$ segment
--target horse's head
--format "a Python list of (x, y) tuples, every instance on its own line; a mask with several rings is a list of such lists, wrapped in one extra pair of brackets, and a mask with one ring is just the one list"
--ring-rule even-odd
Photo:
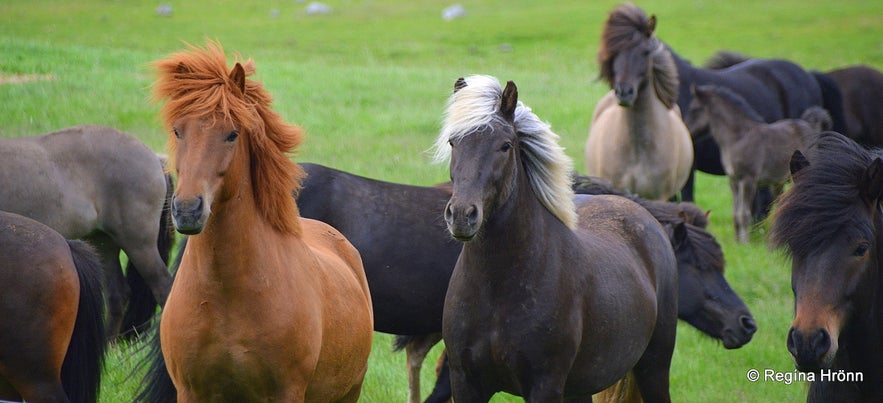
[(724, 276), (724, 258), (720, 246), (711, 234), (697, 226), (680, 222), (674, 224), (672, 231), (672, 240), (678, 262), (679, 286), (678, 316), (706, 334), (721, 340), (726, 348), (731, 349), (738, 348), (749, 342), (758, 327), (750, 312), (741, 299), (732, 289)]
[(271, 97), (260, 84), (246, 78), (255, 72), (252, 60), (236, 64), (229, 71), (221, 46), (210, 42), (207, 49), (192, 48), (193, 52), (180, 52), (155, 63), (160, 74), (154, 88), (154, 98), (168, 100), (160, 111), (171, 131), (169, 146), (178, 179), (171, 206), (173, 222), (178, 231), (185, 234), (197, 234), (203, 230), (215, 204), (233, 199), (254, 201), (253, 207), (276, 229), (288, 233), (298, 233), (297, 208), (290, 196), (292, 190), (298, 189), (302, 170), (284, 154), (300, 143), (302, 134), (299, 127), (285, 124), (278, 115), (269, 108)]
[(699, 133), (710, 129), (711, 114), (708, 109), (710, 99), (713, 95), (713, 87), (709, 85), (698, 86), (690, 85), (690, 92), (692, 96), (687, 109), (683, 114), (683, 120), (690, 133)]
[(598, 56), (598, 62), (600, 66), (600, 75), (612, 88), (620, 105), (626, 107), (632, 106), (642, 91), (648, 90), (648, 84), (652, 84), (656, 96), (670, 109), (675, 104), (678, 88), (677, 70), (670, 52), (654, 34), (656, 23), (656, 16), (648, 17), (641, 9), (628, 3), (619, 6), (610, 14), (602, 33), (602, 41)]
[(517, 88), (510, 80), (503, 89), (496, 78), (485, 76), (472, 76), (457, 80), (447, 108), (444, 125), (435, 145), (436, 161), (450, 160), (450, 171), (453, 193), (444, 213), (451, 235), (460, 240), (468, 241), (478, 234), (486, 218), (514, 194), (522, 167), (528, 184), (542, 205), (569, 227), (575, 226), (576, 214), (573, 206), (571, 182), (572, 162), (557, 143), (558, 136), (527, 107), (519, 103)]
[(810, 371), (831, 367), (837, 355), (841, 336), (862, 321), (866, 321), (879, 289), (879, 255), (883, 246), (880, 237), (882, 229), (879, 204), (883, 195), (883, 162), (850, 140), (836, 133), (830, 132), (823, 134), (808, 150), (806, 156), (797, 150), (792, 158), (791, 168), (794, 185), (781, 197), (772, 220), (771, 245), (785, 247), (792, 258), (792, 288), (795, 298), (795, 318), (787, 337), (787, 346), (799, 369)]
[(453, 189), (452, 196), (444, 211), (444, 217), (451, 235), (461, 241), (471, 240), (480, 230), (485, 214), (507, 199), (513, 190), (518, 151), (518, 143), (514, 126), (514, 115), (518, 100), (517, 88), (511, 80), (504, 89), (495, 96), (495, 103), (479, 105), (474, 102), (488, 101), (488, 96), (481, 91), (499, 91), (499, 85), (494, 86), (495, 78), (472, 76), (469, 83), (460, 78), (455, 85), (455, 97), (448, 112), (448, 121), (457, 121), (481, 108), (486, 109), (481, 122), (470, 127), (459, 127), (453, 132), (455, 126), (451, 126), (452, 132), (448, 137), (450, 148), (450, 173)]

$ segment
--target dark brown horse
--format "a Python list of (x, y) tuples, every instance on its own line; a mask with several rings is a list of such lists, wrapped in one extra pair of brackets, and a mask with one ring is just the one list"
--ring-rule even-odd
[[(158, 76), (154, 89), (155, 98), (165, 101), (160, 112), (164, 123), (170, 130), (170, 148), (178, 181), (171, 208), (176, 230), (191, 236), (160, 322), (160, 345), (168, 373), (177, 391), (177, 401), (287, 401), (355, 402), (359, 398), (373, 336), (373, 323), (370, 295), (358, 251), (336, 230), (320, 221), (301, 218), (291, 192), (297, 189), (304, 171), (287, 156), (303, 141), (301, 128), (287, 123), (271, 108), (271, 96), (260, 83), (246, 78), (256, 72), (251, 59), (228, 68), (222, 46), (210, 41), (205, 48), (192, 47), (155, 62)], [(160, 371), (150, 371), (149, 376), (163, 376)]]
[(883, 91), (883, 73), (868, 66), (858, 65), (840, 68), (824, 73), (835, 81), (839, 89), (843, 104), (843, 110), (846, 128), (843, 134), (866, 146), (883, 147), (883, 100), (879, 99)]
[[(792, 287), (795, 299), (795, 317), (787, 338), (787, 347), (794, 358), (797, 369), (813, 373), (808, 400), (814, 402), (845, 401), (883, 402), (883, 277), (881, 270), (883, 247), (883, 214), (880, 203), (883, 198), (883, 160), (878, 150), (869, 151), (844, 136), (834, 132), (826, 132), (804, 152), (796, 151), (791, 160), (792, 185), (780, 198), (772, 218), (770, 241), (772, 246), (784, 249), (792, 261)], [(825, 374), (836, 374), (843, 370), (842, 378), (825, 378)]]
[[(166, 264), (174, 239), (166, 203), (171, 194), (160, 158), (144, 144), (129, 134), (107, 127), (87, 125), (69, 128), (38, 136), (20, 138), (0, 139), (0, 183), (4, 189), (0, 194), (0, 209), (24, 215), (47, 225), (69, 239), (84, 239), (90, 242), (102, 258), (108, 303), (108, 332), (111, 337), (143, 324), (155, 315), (157, 304), (164, 304), (171, 286), (171, 280)], [(120, 250), (126, 254), (129, 262), (125, 278), (120, 261)]]
[(0, 303), (0, 400), (42, 402), (97, 402), (106, 345), (104, 322), (104, 297), (102, 293), (102, 268), (98, 257), (90, 245), (80, 241), (69, 241), (49, 227), (34, 220), (12, 213), (0, 212), (0, 284), (4, 285)]
[(436, 145), (436, 159), (449, 160), (454, 193), (443, 213), (451, 235), (464, 243), (447, 291), (443, 319), (443, 334), (448, 351), (454, 400), (461, 402), (485, 402), (499, 390), (520, 395), (530, 402), (556, 402), (566, 398), (587, 397), (604, 389), (632, 372), (641, 395), (648, 401), (669, 401), (669, 367), (674, 345), (677, 316), (677, 278), (675, 257), (664, 229), (645, 209), (623, 197), (595, 196), (575, 207), (570, 176), (573, 164), (557, 143), (557, 136), (525, 106), (519, 105), (516, 86), (510, 81), (504, 90), (495, 77), (473, 76), (456, 82)]

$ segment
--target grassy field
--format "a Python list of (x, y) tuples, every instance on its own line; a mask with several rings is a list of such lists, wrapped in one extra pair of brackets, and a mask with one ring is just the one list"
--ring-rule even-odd
[[(158, 16), (154, 10), (161, 3), (114, 0), (4, 0), (0, 5), (0, 137), (27, 136), (84, 123), (108, 125), (134, 134), (156, 151), (164, 150), (165, 135), (148, 96), (153, 76), (149, 63), (183, 47), (182, 42), (201, 44), (207, 39), (218, 39), (232, 56), (234, 52), (256, 59), (257, 77), (275, 97), (275, 107), (287, 120), (304, 126), (309, 136), (295, 160), (316, 162), (378, 179), (426, 186), (447, 179), (447, 167), (431, 164), (426, 152), (437, 134), (444, 104), (456, 77), (478, 72), (517, 82), (521, 99), (554, 128), (578, 168), (583, 166), (582, 149), (594, 105), (607, 90), (597, 77), (596, 55), (602, 23), (616, 2), (571, 0), (546, 3), (526, 0), (462, 2), (469, 15), (449, 22), (441, 19), (442, 3), (431, 1), (328, 0), (334, 11), (328, 15), (311, 16), (304, 13), (305, 1), (277, 0), (259, 2), (207, 1), (172, 2), (172, 16)], [(725, 2), (704, 0), (641, 1), (637, 5), (658, 16), (657, 34), (683, 57), (699, 63), (719, 49), (729, 49), (760, 57), (778, 57), (793, 60), (808, 69), (826, 70), (861, 62), (883, 70), (883, 2), (798, 0)], [(788, 262), (766, 248), (763, 234), (759, 231), (748, 246), (733, 242), (730, 195), (725, 178), (700, 175), (697, 180), (697, 204), (712, 211), (710, 228), (724, 247), (730, 283), (753, 312), (760, 328), (751, 344), (731, 352), (681, 322), (672, 370), (672, 394), (675, 401), (803, 401), (805, 385), (766, 381), (748, 382), (748, 369), (791, 371), (793, 366), (784, 341), (792, 317)], [(377, 333), (362, 402), (404, 402), (407, 393), (404, 355), (390, 353), (391, 336)], [(131, 346), (115, 346), (110, 353), (102, 395), (102, 402), (130, 401), (141, 375), (133, 368), (138, 355)], [(424, 373), (424, 395), (431, 386), (433, 363), (428, 361)], [(499, 394), (493, 401), (519, 401)]]

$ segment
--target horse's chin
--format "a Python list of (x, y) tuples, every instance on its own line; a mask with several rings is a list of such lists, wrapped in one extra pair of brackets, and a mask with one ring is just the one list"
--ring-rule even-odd
[(196, 235), (202, 232), (203, 228), (202, 226), (198, 227), (190, 228), (180, 227), (176, 226), (176, 231), (184, 235)]

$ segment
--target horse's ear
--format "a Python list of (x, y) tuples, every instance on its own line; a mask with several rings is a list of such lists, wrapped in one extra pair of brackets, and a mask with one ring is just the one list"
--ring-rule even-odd
[(458, 78), (454, 84), (454, 88), (453, 92), (455, 93), (463, 88), (467, 86), (467, 84), (464, 78), (460, 77), (461, 78)]
[(796, 174), (801, 170), (811, 165), (800, 150), (795, 150), (791, 157), (789, 166), (791, 175), (793, 181)]
[(671, 230), (672, 234), (670, 240), (673, 247), (673, 250), (677, 250), (683, 245), (687, 242), (688, 233), (687, 230), (687, 223), (683, 221), (679, 221), (674, 224)]
[(244, 95), (245, 93), (245, 86), (246, 76), (245, 71), (242, 65), (237, 62), (233, 68), (230, 74), (229, 78), (235, 87), (239, 89), (240, 93)]
[(863, 195), (868, 203), (874, 205), (878, 204), (883, 196), (883, 161), (880, 157), (876, 157), (865, 171), (863, 179)]
[(656, 26), (657, 20), (655, 15), (651, 15), (646, 24), (646, 34), (649, 39), (653, 35)]
[(502, 94), (500, 112), (508, 121), (514, 121), (514, 115), (518, 100), (518, 95), (517, 88), (514, 82), (510, 80), (507, 83)]

